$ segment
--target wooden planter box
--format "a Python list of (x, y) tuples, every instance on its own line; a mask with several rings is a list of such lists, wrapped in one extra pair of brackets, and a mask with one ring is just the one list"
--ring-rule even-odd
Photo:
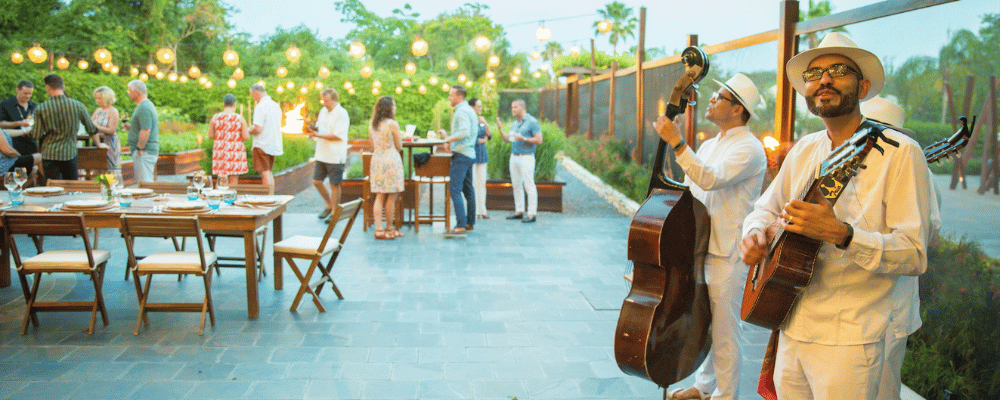
[(348, 148), (349, 153), (356, 153), (360, 154), (366, 152), (373, 152), (374, 149), (370, 139), (349, 139), (348, 143), (350, 147)]
[(201, 169), (200, 162), (204, 155), (203, 149), (194, 149), (176, 153), (159, 154), (156, 167), (156, 175), (177, 175), (190, 173)]
[[(309, 161), (279, 172), (274, 174), (275, 186), (275, 194), (286, 195), (295, 195), (309, 187), (312, 186), (312, 177), (314, 166), (314, 161)], [(259, 175), (253, 176), (241, 176), (238, 183), (258, 184), (262, 183)]]
[[(487, 209), (494, 210), (514, 210), (513, 190), (510, 181), (487, 181), (487, 194), (486, 201)], [(563, 212), (562, 199), (562, 189), (565, 184), (564, 182), (536, 182), (536, 186), (538, 194), (538, 211), (559, 212)]]

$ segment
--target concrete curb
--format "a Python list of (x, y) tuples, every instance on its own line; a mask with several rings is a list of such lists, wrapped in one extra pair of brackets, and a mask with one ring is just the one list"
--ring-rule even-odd
[(594, 175), (583, 167), (567, 156), (562, 156), (562, 165), (572, 174), (587, 186), (595, 191), (599, 196), (607, 201), (625, 216), (630, 217), (634, 215), (639, 208), (639, 204), (605, 183), (598, 177)]

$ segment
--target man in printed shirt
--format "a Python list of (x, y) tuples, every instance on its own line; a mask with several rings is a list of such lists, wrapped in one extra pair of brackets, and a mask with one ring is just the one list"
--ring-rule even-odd
[(874, 97), (883, 87), (884, 71), (879, 59), (836, 31), (827, 35), (817, 48), (800, 53), (787, 62), (786, 73), (795, 90), (804, 96), (811, 112), (821, 117), (827, 129), (802, 137), (789, 152), (780, 171), (744, 222), (740, 251), (745, 263), (755, 265), (766, 255), (771, 226), (777, 223), (789, 232), (801, 234), (823, 242), (813, 268), (812, 278), (792, 307), (777, 336), (773, 381), (778, 399), (876, 399), (882, 371), (886, 330), (890, 329), (891, 297), (900, 276), (925, 273), (933, 203), (929, 172), (919, 145), (912, 139), (890, 128), (883, 130), (877, 144), (881, 150), (872, 150), (863, 161), (866, 167), (848, 182), (834, 206), (824, 198), (818, 204), (797, 199), (800, 192), (815, 179), (817, 168), (832, 150), (852, 137), (866, 120), (859, 111), (859, 102)]
[(79, 124), (83, 124), (85, 131), (92, 136), (96, 135), (98, 131), (91, 121), (90, 116), (82, 102), (67, 97), (64, 92), (64, 86), (63, 79), (58, 74), (50, 74), (44, 78), (45, 88), (50, 98), (38, 106), (35, 112), (35, 123), (28, 135), (39, 140), (42, 157), (42, 163), (47, 179), (57, 179), (76, 180), (78, 176), (77, 159), (78, 155), (77, 146), (77, 133)]
[(753, 208), (753, 203), (760, 193), (766, 168), (766, 157), (762, 145), (746, 125), (750, 118), (758, 119), (754, 111), (761, 98), (755, 84), (743, 74), (737, 74), (725, 83), (716, 81), (721, 87), (711, 98), (704, 117), (720, 128), (718, 136), (704, 142), (696, 153), (689, 148), (671, 121), (662, 115), (654, 126), (664, 140), (673, 147), (679, 164), (685, 172), (685, 184), (689, 186), (693, 195), (705, 205), (711, 220), (710, 244), (704, 264), (712, 314), (712, 350), (698, 370), (693, 387), (669, 392), (671, 399), (699, 399), (728, 400), (738, 398), (741, 360), (740, 308), (742, 299), (742, 289), (749, 268), (740, 260), (737, 249), (742, 221)]
[(453, 204), (456, 217), (456, 227), (452, 230), (445, 233), (446, 236), (464, 236), (467, 232), (472, 230), (475, 222), (475, 199), (472, 172), (472, 166), (475, 156), (475, 144), (477, 140), (478, 126), (478, 117), (466, 100), (467, 92), (464, 86), (457, 84), (451, 88), (448, 96), (451, 105), (455, 108), (451, 125), (451, 135), (447, 136), (444, 130), (439, 130), (439, 134), (450, 147), (453, 154), (451, 159), (450, 178), (450, 194)]
[[(319, 112), (315, 129), (309, 129), (308, 135), (316, 140), (316, 145), (314, 157), (316, 161), (313, 176), (313, 184), (326, 203), (326, 208), (317, 216), (328, 224), (333, 207), (339, 204), (341, 193), (341, 187), (347, 154), (347, 140), (350, 122), (348, 112), (338, 103), (338, 94), (335, 90), (327, 88), (322, 91), (321, 95), (323, 107)], [(326, 192), (323, 182), (328, 176), (330, 184), (330, 192)]]

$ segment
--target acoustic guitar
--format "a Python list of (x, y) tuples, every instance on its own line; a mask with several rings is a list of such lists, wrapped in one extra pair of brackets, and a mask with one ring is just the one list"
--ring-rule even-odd
[[(740, 317), (745, 321), (772, 330), (780, 328), (798, 296), (811, 279), (813, 269), (822, 241), (779, 229), (770, 245), (768, 256), (750, 270), (745, 285)], [(818, 176), (806, 190), (804, 195), (797, 197), (805, 201), (818, 202), (819, 196), (825, 197), (831, 204), (835, 203), (851, 178), (855, 175), (859, 167), (863, 168), (863, 160), (876, 143), (885, 127), (866, 120), (852, 138), (841, 145), (821, 164)], [(949, 138), (934, 143), (923, 150), (927, 162), (937, 161), (963, 148), (972, 136), (964, 115), (961, 119), (962, 128)]]
[[(647, 199), (633, 217), (628, 236), (628, 258), (633, 264), (633, 279), (631, 291), (623, 303), (615, 335), (615, 355), (617, 363), (623, 372), (644, 378), (664, 387), (681, 380), (692, 373), (706, 357), (710, 344), (708, 330), (711, 321), (707, 289), (704, 277), (703, 262), (707, 249), (710, 226), (705, 206), (693, 196), (687, 187), (666, 177), (663, 172), (667, 144), (660, 139), (653, 164)], [(698, 47), (688, 47), (682, 54), (683, 74), (671, 90), (665, 114), (670, 119), (684, 112), (692, 91), (709, 70), (708, 57)]]

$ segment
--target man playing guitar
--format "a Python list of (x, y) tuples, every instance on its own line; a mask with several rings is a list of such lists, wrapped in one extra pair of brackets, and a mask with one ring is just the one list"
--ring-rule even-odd
[(778, 399), (876, 399), (884, 357), (885, 333), (889, 327), (890, 297), (900, 275), (921, 275), (927, 268), (927, 248), (932, 228), (930, 217), (934, 203), (928, 169), (919, 145), (912, 139), (890, 128), (882, 130), (875, 148), (865, 158), (854, 179), (849, 179), (834, 206), (822, 196), (804, 202), (796, 195), (816, 177), (816, 168), (836, 148), (856, 134), (866, 121), (859, 111), (859, 102), (876, 96), (884, 84), (884, 70), (876, 55), (862, 49), (841, 33), (829, 33), (817, 48), (796, 55), (786, 65), (787, 77), (796, 90), (804, 96), (811, 112), (822, 118), (826, 129), (801, 138), (790, 151), (780, 171), (744, 222), (740, 251), (744, 263), (755, 265), (768, 255), (769, 235), (764, 231), (777, 222), (786, 231), (823, 241), (812, 269), (812, 279), (802, 291), (780, 328), (773, 376)]
[(705, 205), (712, 222), (708, 252), (704, 264), (712, 315), (711, 327), (712, 347), (708, 356), (698, 369), (693, 387), (669, 392), (670, 399), (699, 399), (730, 400), (738, 397), (741, 358), (740, 311), (742, 288), (748, 269), (739, 258), (736, 245), (740, 234), (740, 225), (753, 206), (753, 202), (759, 195), (766, 170), (766, 156), (760, 141), (750, 131), (746, 125), (750, 118), (758, 119), (753, 109), (762, 101), (758, 91), (752, 80), (742, 74), (737, 74), (725, 83), (716, 81), (721, 87), (711, 98), (704, 117), (720, 128), (718, 136), (703, 143), (696, 154), (687, 145), (671, 121), (665, 116), (661, 116), (654, 126), (662, 139), (671, 145), (686, 176), (684, 184), (690, 187), (692, 194)]

